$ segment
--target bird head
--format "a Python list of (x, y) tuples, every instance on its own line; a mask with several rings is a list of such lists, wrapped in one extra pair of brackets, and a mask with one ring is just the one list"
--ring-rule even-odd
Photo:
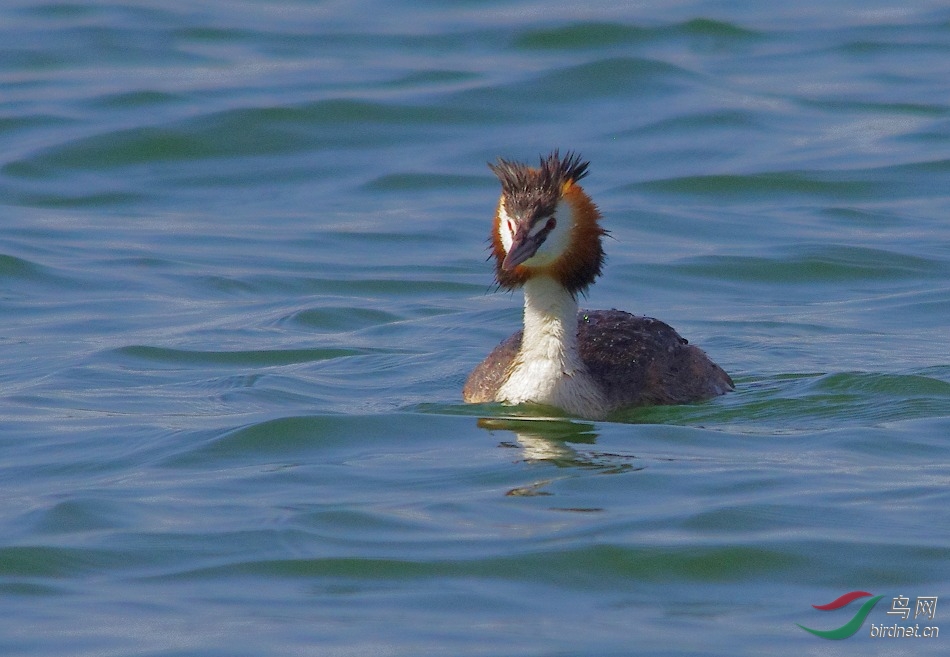
[(600, 215), (595, 205), (577, 182), (587, 174), (589, 163), (570, 151), (563, 158), (555, 151), (546, 157), (541, 157), (537, 168), (500, 158), (489, 166), (501, 182), (502, 189), (496, 212), (491, 248), (496, 261), (496, 276), (499, 286), (508, 289), (515, 289), (534, 276), (548, 276), (554, 278), (573, 294), (584, 291), (600, 273), (604, 258), (600, 237), (607, 232), (599, 226)]

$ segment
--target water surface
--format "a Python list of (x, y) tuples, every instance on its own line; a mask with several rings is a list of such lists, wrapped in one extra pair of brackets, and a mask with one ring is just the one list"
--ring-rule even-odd
[[(905, 623), (887, 612), (895, 596), (940, 597), (932, 624), (950, 632), (942, 596), (950, 596), (950, 228), (950, 12), (940, 3), (591, 3), (472, 2), (7, 3), (0, 13), (0, 470), (6, 502), (0, 512), (0, 648), (8, 655), (579, 655), (944, 654), (946, 637), (905, 641), (870, 637), (872, 625)], [(530, 160), (554, 148), (579, 150), (592, 164), (586, 184), (611, 230), (605, 274), (583, 302), (661, 317), (702, 347), (738, 381), (736, 393), (700, 405), (630, 410), (596, 424), (524, 409), (462, 405), (460, 391), (467, 372), (520, 322), (520, 296), (493, 292), (485, 244), (498, 187), (484, 163), (498, 156)], [(858, 607), (823, 613), (811, 608), (857, 589), (884, 596), (855, 637), (831, 643), (800, 630), (843, 626)]]

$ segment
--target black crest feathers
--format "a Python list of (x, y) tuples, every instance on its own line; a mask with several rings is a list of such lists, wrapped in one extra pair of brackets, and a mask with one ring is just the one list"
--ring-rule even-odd
[(578, 181), (588, 174), (589, 161), (582, 161), (579, 155), (569, 150), (562, 159), (557, 149), (546, 157), (541, 156), (538, 168), (533, 168), (521, 163), (499, 158), (496, 163), (489, 163), (488, 166), (501, 182), (503, 194), (510, 203), (513, 211), (530, 211), (534, 213), (552, 210), (560, 196), (564, 183)]

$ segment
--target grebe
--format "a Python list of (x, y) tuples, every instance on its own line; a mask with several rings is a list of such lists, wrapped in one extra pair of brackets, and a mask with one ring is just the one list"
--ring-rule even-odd
[(577, 294), (585, 292), (601, 272), (604, 256), (601, 241), (606, 232), (599, 224), (600, 211), (577, 182), (587, 175), (589, 163), (572, 152), (561, 158), (556, 149), (535, 168), (500, 158), (488, 166), (500, 180), (502, 189), (494, 220), (491, 242), (498, 286), (508, 290), (524, 287), (524, 328), (498, 345), (472, 372), (463, 389), (464, 400), (469, 403), (500, 402), (511, 404), (532, 403), (556, 407), (571, 415), (600, 420), (616, 409), (641, 405), (686, 403), (708, 399), (735, 389), (729, 375), (664, 322), (616, 310), (578, 311)]

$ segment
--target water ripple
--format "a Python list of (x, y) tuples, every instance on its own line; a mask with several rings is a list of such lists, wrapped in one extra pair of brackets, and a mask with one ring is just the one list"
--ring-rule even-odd
[(720, 46), (732, 45), (758, 36), (757, 32), (734, 23), (709, 19), (697, 18), (680, 23), (652, 27), (610, 22), (575, 22), (561, 27), (525, 30), (518, 35), (515, 44), (526, 49), (558, 49), (575, 50), (621, 46), (637, 46), (649, 41), (681, 38), (710, 39)]
[(668, 269), (690, 277), (705, 279), (720, 279), (753, 284), (758, 283), (771, 285), (826, 284), (834, 285), (849, 281), (894, 281), (930, 279), (936, 281), (945, 279), (949, 272), (946, 263), (930, 258), (887, 250), (839, 245), (807, 245), (784, 248), (773, 256), (706, 256), (669, 266)]
[(212, 365), (242, 367), (268, 367), (299, 363), (320, 361), (369, 353), (365, 350), (356, 349), (328, 348), (239, 351), (212, 351), (177, 349), (144, 345), (134, 345), (117, 349), (116, 353), (122, 356), (138, 360), (145, 360), (177, 367), (184, 365)]

